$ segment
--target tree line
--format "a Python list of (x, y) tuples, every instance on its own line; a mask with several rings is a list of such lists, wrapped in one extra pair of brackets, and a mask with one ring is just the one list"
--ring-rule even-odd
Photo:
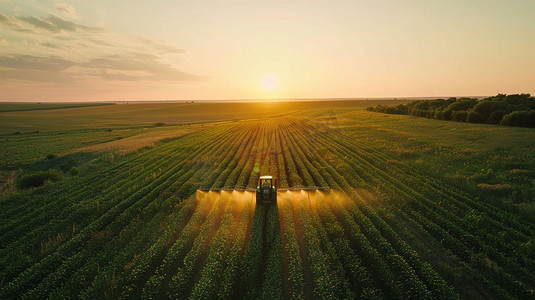
[(476, 123), (497, 124), (507, 126), (511, 126), (535, 128), (535, 98), (528, 94), (500, 94), (479, 100), (475, 98), (457, 98), (453, 97), (446, 99), (424, 100), (415, 101), (405, 104), (400, 104), (395, 106), (379, 105), (368, 107), (367, 110), (371, 111), (391, 114), (410, 115), (421, 117), (432, 118), (440, 120), (450, 120), (454, 121)]

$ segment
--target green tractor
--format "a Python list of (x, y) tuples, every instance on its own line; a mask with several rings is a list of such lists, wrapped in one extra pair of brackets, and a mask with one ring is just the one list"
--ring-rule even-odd
[(256, 205), (277, 205), (277, 192), (294, 191), (309, 191), (313, 192), (318, 191), (322, 191), (326, 193), (330, 192), (330, 187), (305, 186), (278, 188), (278, 180), (268, 175), (264, 176), (260, 176), (258, 185), (256, 189), (252, 188), (243, 187), (225, 188), (199, 188), (198, 191), (209, 192), (220, 192), (225, 191), (232, 192), (236, 191), (243, 192), (255, 192), (256, 196)]
[(277, 205), (277, 179), (275, 179), (271, 176), (260, 176), (259, 184), (256, 190), (256, 205), (263, 204), (272, 204)]

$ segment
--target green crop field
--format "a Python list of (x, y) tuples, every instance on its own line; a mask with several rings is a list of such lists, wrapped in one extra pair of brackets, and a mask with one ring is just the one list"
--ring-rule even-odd
[[(130, 104), (20, 111), (0, 111), (0, 299), (238, 299), (361, 299), (534, 299), (535, 293), (535, 129), (461, 123), (365, 111), (366, 101), (325, 101), (321, 102), (259, 103)], [(261, 174), (278, 177), (281, 188), (330, 187), (330, 191), (279, 191), (277, 205), (255, 205), (255, 194), (243, 188), (255, 188)], [(236, 189), (232, 191), (198, 191), (200, 187)]]

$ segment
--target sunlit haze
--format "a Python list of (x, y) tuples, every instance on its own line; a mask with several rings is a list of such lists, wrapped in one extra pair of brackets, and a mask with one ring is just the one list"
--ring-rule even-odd
[(526, 0), (504, 1), (261, 1), (100, 1), (58, 1), (0, 0), (0, 101), (94, 101), (302, 98), (344, 98), (463, 96), (483, 96), (501, 93), (535, 93), (535, 1)]
[(276, 77), (272, 75), (268, 75), (270, 76), (267, 76), (262, 80), (262, 84), (265, 90), (273, 92), (277, 90), (279, 86), (279, 83)]

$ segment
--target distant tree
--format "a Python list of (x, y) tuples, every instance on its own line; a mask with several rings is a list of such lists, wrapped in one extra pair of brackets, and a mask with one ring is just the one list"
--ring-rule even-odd
[(442, 119), (445, 120), (452, 120), (453, 115), (453, 111), (451, 109), (447, 109), (442, 112)]
[(398, 111), (399, 110), (395, 107), (389, 107), (391, 106), (385, 108), (385, 113), (392, 114), (399, 114)]
[(530, 94), (511, 94), (503, 97), (500, 94), (500, 100), (508, 104), (522, 105), (527, 103), (530, 99)]
[(455, 98), (428, 100), (420, 100), (394, 106), (379, 105), (366, 108), (368, 111), (372, 111), (393, 114), (406, 114), (419, 117), (431, 118), (443, 120), (451, 120), (474, 123), (502, 124), (508, 126), (519, 126), (535, 128), (535, 98), (528, 94), (513, 94), (509, 95), (501, 94), (495, 96), (489, 97), (480, 100), (473, 98)]
[(497, 110), (503, 110), (507, 107), (506, 106), (505, 104), (499, 102), (495, 102), (487, 100), (483, 100), (478, 103), (478, 104), (474, 106), (473, 110), (476, 112), (480, 113), (483, 117), (484, 120), (487, 120), (492, 113), (493, 112)]
[(415, 101), (412, 103), (411, 104), (414, 109), (423, 110), (427, 110), (429, 106), (429, 101), (423, 100), (418, 100), (420, 101)]
[(535, 128), (535, 111), (533, 110), (527, 113), (524, 120), (524, 126), (527, 127), (531, 128)]
[(483, 123), (485, 120), (484, 116), (478, 112), (471, 110), (473, 111), (469, 111), (467, 115), (467, 119), (466, 120), (471, 123)]
[(426, 117), (427, 115), (427, 110), (419, 110), (419, 116), (422, 117)]
[(493, 112), (492, 112), (486, 122), (489, 124), (499, 124), (503, 117), (503, 116), (507, 114), (505, 110), (497, 110)]
[(527, 111), (516, 111), (505, 115), (500, 122), (500, 125), (509, 126), (516, 126), (520, 127), (524, 125), (526, 117), (527, 117)]
[(460, 111), (456, 111), (453, 115), (453, 120), (455, 121), (466, 122), (467, 118), (467, 111), (461, 110)]
[(402, 104), (400, 104), (396, 106), (396, 108), (398, 112), (398, 114), (406, 114), (404, 115), (408, 114), (408, 107)]
[(454, 111), (458, 111), (462, 110), (466, 111), (474, 107), (478, 102), (478, 100), (476, 99), (465, 98), (461, 98), (454, 102), (449, 105), (448, 105), (447, 109), (450, 109)]

